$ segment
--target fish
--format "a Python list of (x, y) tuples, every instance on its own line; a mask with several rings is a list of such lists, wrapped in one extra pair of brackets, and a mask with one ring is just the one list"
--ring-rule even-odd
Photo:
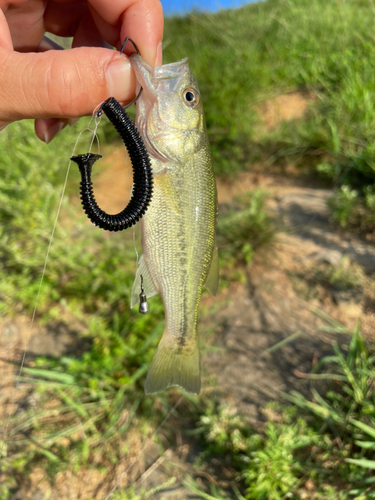
[(215, 296), (218, 290), (219, 272), (218, 252), (215, 238), (217, 215), (217, 191), (202, 103), (198, 85), (189, 68), (188, 59), (184, 58), (179, 62), (152, 67), (139, 55), (130, 55), (131, 63), (136, 75), (138, 90), (142, 87), (143, 91), (137, 102), (136, 126), (149, 152), (154, 178), (154, 189), (149, 208), (141, 220), (141, 237), (143, 254), (140, 259), (132, 291), (131, 308), (138, 303), (141, 286), (147, 298), (160, 293), (163, 302), (166, 322), (164, 332), (149, 368), (145, 384), (145, 394), (152, 394), (177, 385), (190, 393), (199, 394), (201, 383), (199, 343), (197, 325), (200, 299), (204, 285)]

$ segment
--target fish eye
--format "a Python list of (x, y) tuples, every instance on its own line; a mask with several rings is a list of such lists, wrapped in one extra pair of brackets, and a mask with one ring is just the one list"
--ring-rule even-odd
[(193, 107), (197, 106), (200, 101), (200, 97), (198, 92), (194, 89), (189, 87), (184, 90), (182, 96), (183, 94), (184, 103), (188, 106), (193, 108)]

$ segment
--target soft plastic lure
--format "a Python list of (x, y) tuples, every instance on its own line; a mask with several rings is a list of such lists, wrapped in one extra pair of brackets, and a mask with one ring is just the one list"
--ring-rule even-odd
[[(141, 96), (142, 90), (141, 88), (136, 98), (124, 108), (119, 103), (115, 98), (111, 97), (101, 105), (97, 114), (98, 118), (104, 112), (116, 129), (122, 139), (130, 158), (133, 171), (133, 187), (131, 199), (126, 207), (117, 214), (108, 214), (99, 207), (95, 199), (91, 177), (93, 165), (102, 155), (90, 153), (82, 154), (72, 157), (71, 160), (77, 163), (80, 171), (81, 177), (80, 189), (82, 206), (89, 219), (97, 226), (107, 231), (118, 231), (126, 229), (136, 224), (145, 213), (151, 201), (153, 189), (153, 176), (149, 154), (143, 141), (138, 131), (125, 110), (135, 102)], [(122, 53), (127, 42), (130, 41), (139, 55), (139, 49), (130, 38), (126, 38), (120, 53)]]

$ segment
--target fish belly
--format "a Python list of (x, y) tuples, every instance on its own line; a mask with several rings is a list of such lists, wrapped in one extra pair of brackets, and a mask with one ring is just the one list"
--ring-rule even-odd
[(155, 178), (155, 187), (152, 202), (142, 221), (142, 243), (145, 262), (156, 289), (162, 296), (165, 311), (166, 325), (164, 333), (149, 370), (145, 386), (146, 393), (154, 393), (176, 385), (185, 388), (188, 392), (199, 393), (200, 387), (200, 363), (197, 333), (198, 309), (203, 286), (209, 271), (215, 243), (216, 189), (209, 152), (204, 147), (188, 164)]

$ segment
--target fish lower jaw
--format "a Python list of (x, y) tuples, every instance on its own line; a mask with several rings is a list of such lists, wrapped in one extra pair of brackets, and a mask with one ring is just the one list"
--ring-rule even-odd
[(154, 160), (163, 164), (172, 161), (172, 160), (159, 152), (150, 139), (149, 135), (147, 119), (139, 119), (136, 124), (139, 131), (149, 153), (151, 157), (153, 166), (153, 173), (156, 174), (154, 167)]

